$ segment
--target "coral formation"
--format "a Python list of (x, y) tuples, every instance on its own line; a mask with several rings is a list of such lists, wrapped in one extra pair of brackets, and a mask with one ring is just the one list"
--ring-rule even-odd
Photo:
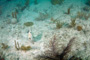
[(18, 42), (15, 41), (15, 46), (16, 50), (20, 50), (27, 51), (31, 49), (31, 46), (25, 46), (23, 45), (20, 47)]
[(80, 31), (82, 30), (82, 26), (77, 26), (77, 30)]
[(49, 43), (49, 47), (50, 49), (44, 52), (45, 54), (41, 56), (38, 57), (43, 58), (49, 60), (68, 60), (68, 58), (65, 58), (65, 54), (66, 56), (68, 52), (69, 53), (71, 50), (71, 46), (74, 44), (71, 44), (75, 41), (75, 37), (74, 37), (71, 39), (70, 40), (66, 47), (65, 47), (61, 53), (59, 53), (59, 50), (57, 50), (58, 45), (57, 47), (58, 44), (57, 39), (55, 34), (52, 39), (51, 39)]
[(51, 2), (53, 5), (60, 4), (65, 0), (51, 0)]
[(16, 50), (20, 50), (20, 47), (18, 41), (17, 43), (15, 39), (14, 43), (15, 41), (15, 46)]
[(34, 23), (32, 22), (25, 22), (24, 25), (28, 27), (34, 25)]

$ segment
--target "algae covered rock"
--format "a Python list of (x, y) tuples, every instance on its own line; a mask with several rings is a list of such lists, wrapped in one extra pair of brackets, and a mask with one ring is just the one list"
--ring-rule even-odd
[(51, 0), (51, 2), (53, 5), (60, 4), (65, 0)]
[(35, 23), (31, 22), (25, 22), (24, 25), (28, 27), (33, 25)]
[(21, 49), (22, 50), (26, 51), (31, 49), (31, 46), (23, 46), (22, 44)]

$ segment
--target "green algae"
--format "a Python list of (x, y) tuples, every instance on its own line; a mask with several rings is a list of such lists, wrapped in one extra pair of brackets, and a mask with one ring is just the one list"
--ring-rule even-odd
[(25, 22), (24, 25), (28, 27), (34, 25), (34, 23), (32, 22)]

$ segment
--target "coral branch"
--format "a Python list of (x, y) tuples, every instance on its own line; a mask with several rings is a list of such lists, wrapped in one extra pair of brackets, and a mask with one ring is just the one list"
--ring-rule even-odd
[[(41, 58), (53, 60), (65, 60), (69, 58), (64, 58), (65, 54), (66, 56), (68, 52), (69, 53), (71, 50), (72, 43), (74, 42), (75, 38), (75, 37), (70, 40), (66, 47), (66, 49), (65, 47), (61, 54), (60, 55), (59, 51), (55, 51), (58, 49), (56, 48), (57, 46), (55, 45), (59, 44), (57, 42), (56, 35), (53, 35), (55, 36), (51, 39), (50, 44), (50, 46), (48, 46), (52, 49), (51, 50), (50, 52), (49, 50), (45, 52), (46, 54), (38, 57), (40, 57)], [(49, 52), (49, 56), (48, 54)]]
[(64, 56), (69, 52), (70, 52), (70, 49), (74, 40), (75, 40), (75, 37), (71, 39), (67, 45), (67, 46), (60, 55), (60, 60), (64, 60)]
[(17, 43), (15, 39), (15, 47), (17, 50), (21, 50), (20, 49), (18, 41)]

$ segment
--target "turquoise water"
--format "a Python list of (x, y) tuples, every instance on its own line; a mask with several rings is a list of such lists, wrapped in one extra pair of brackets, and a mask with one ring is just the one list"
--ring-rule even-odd
[(90, 0), (0, 0), (0, 60), (90, 60), (90, 22)]

